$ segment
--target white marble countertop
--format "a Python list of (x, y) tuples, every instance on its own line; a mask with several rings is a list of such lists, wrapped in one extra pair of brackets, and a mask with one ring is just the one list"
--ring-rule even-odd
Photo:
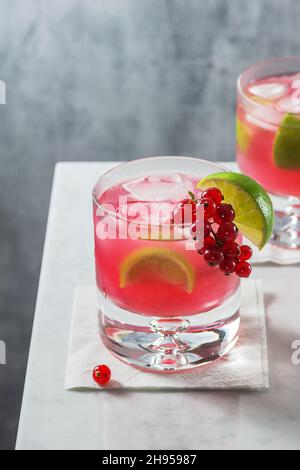
[(299, 266), (277, 266), (269, 264), (255, 267), (255, 277), (263, 279), (265, 293), (271, 381), (270, 391), (262, 393), (238, 392), (104, 392), (68, 392), (64, 390), (64, 376), (74, 290), (75, 285), (93, 285), (94, 279), (91, 198), (91, 188), (100, 174), (112, 167), (114, 163), (59, 163), (56, 168), (35, 317), (16, 449), (188, 449), (248, 449), (300, 449), (300, 366), (292, 363), (292, 343), (300, 338), (300, 313)]

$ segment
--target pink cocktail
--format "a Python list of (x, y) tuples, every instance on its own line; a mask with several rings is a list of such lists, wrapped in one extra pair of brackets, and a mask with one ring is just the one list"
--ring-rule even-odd
[(131, 364), (156, 370), (174, 370), (193, 367), (210, 361), (227, 353), (234, 345), (237, 339), (239, 326), (239, 279), (236, 275), (226, 276), (217, 268), (210, 267), (198, 253), (188, 225), (175, 225), (171, 218), (178, 201), (191, 192), (196, 194), (196, 186), (200, 179), (210, 173), (221, 170), (219, 166), (199, 160), (181, 157), (157, 157), (137, 161), (122, 165), (100, 178), (93, 192), (94, 211), (96, 276), (103, 338), (109, 349)]
[[(145, 198), (144, 194), (138, 195), (131, 193), (124, 188), (130, 186), (130, 181), (124, 181), (104, 192), (98, 200), (100, 205), (113, 204), (117, 214), (122, 213), (122, 207), (119, 203), (120, 196), (129, 197), (128, 211), (135, 211), (134, 215), (128, 216), (127, 231), (128, 238), (124, 239), (102, 239), (95, 236), (96, 272), (97, 284), (100, 291), (121, 308), (143, 315), (165, 317), (173, 317), (195, 315), (201, 312), (206, 312), (219, 306), (230, 296), (234, 293), (239, 283), (238, 277), (234, 276), (225, 277), (219, 269), (212, 269), (196, 251), (189, 229), (182, 230), (182, 239), (176, 240), (173, 233), (173, 227), (170, 227), (170, 238), (159, 236), (159, 232), (157, 239), (148, 238), (148, 226), (145, 238), (131, 239), (128, 232), (130, 223), (137, 225), (145, 225), (145, 215), (141, 203), (152, 203)], [(160, 255), (171, 253), (170, 262), (173, 253), (186, 262), (192, 277), (192, 286), (188, 286), (184, 275), (181, 282), (174, 282), (166, 276), (153, 276), (145, 262), (145, 268), (135, 280), (123, 286), (120, 281), (122, 273), (122, 267), (132, 253), (147, 253), (147, 249), (149, 254)], [(163, 202), (168, 204), (171, 210), (175, 207), (177, 202), (187, 193), (185, 189), (181, 191), (180, 184), (174, 183), (174, 179), (182, 179), (189, 190), (196, 192), (196, 185), (199, 181), (194, 179), (189, 175), (180, 174), (158, 175), (153, 182), (147, 177), (142, 178), (138, 184), (145, 187), (140, 191), (157, 191), (158, 185), (167, 189), (173, 185), (175, 190), (174, 195), (170, 200), (167, 195)], [(97, 217), (97, 204), (94, 208), (95, 226), (102, 226), (104, 232), (105, 228), (109, 222), (107, 217)], [(116, 229), (120, 230), (121, 225), (125, 226), (125, 221), (119, 218)], [(171, 211), (164, 219), (163, 223), (169, 226)]]
[(246, 70), (238, 79), (237, 131), (237, 161), (242, 172), (257, 180), (271, 194), (290, 199), (285, 210), (276, 212), (276, 221), (272, 243), (278, 244), (290, 248), (298, 248), (300, 244), (299, 236), (300, 192), (300, 58), (280, 58), (262, 62)]

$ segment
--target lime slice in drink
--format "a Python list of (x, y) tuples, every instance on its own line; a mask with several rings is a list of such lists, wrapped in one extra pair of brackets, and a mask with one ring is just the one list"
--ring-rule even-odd
[(221, 191), (224, 197), (224, 202), (231, 204), (234, 208), (236, 215), (234, 221), (242, 233), (260, 249), (262, 249), (271, 236), (274, 222), (274, 214), (272, 202), (269, 196), (261, 186), (253, 180), (247, 176), (239, 173), (231, 172), (223, 172), (209, 175), (198, 183), (198, 188), (204, 189), (210, 187), (216, 187)]
[(278, 168), (294, 170), (300, 170), (300, 119), (291, 114), (286, 114), (278, 130), (274, 143), (274, 159), (275, 163)]
[(238, 148), (243, 152), (247, 152), (248, 149), (250, 144), (251, 138), (251, 132), (248, 128), (244, 122), (243, 122), (238, 118), (237, 117), (236, 126), (236, 132)]
[(257, 96), (253, 96), (255, 95), (251, 96), (251, 100), (263, 105), (267, 106), (271, 104), (273, 102), (269, 99), (264, 98)]
[(187, 260), (179, 253), (170, 249), (164, 248), (149, 247), (135, 251), (128, 256), (121, 265), (120, 272), (120, 287), (123, 288), (129, 285), (139, 282), (148, 281), (152, 279), (158, 279), (173, 284), (181, 285), (188, 293), (191, 293), (194, 287), (195, 279), (195, 274), (193, 268)]

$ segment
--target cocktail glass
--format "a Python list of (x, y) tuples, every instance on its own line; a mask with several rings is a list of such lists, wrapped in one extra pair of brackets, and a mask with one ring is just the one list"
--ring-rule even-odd
[(286, 58), (276, 58), (262, 62), (252, 66), (240, 75), (238, 83), (237, 126), (237, 161), (242, 172), (257, 180), (269, 193), (280, 197), (279, 204), (283, 208), (275, 211), (275, 226), (270, 243), (290, 249), (300, 249), (300, 57), (288, 57)]
[(169, 372), (193, 368), (213, 361), (229, 352), (237, 342), (239, 330), (240, 282), (236, 275), (227, 276), (217, 267), (209, 267), (198, 253), (191, 235), (190, 226), (172, 223), (171, 216), (174, 207), (182, 197), (187, 196), (188, 191), (196, 192), (196, 184), (208, 174), (227, 170), (221, 166), (199, 159), (183, 157), (155, 157), (133, 161), (116, 167), (100, 178), (93, 191), (93, 208), (95, 235), (95, 253), (96, 275), (101, 336), (107, 348), (123, 361), (143, 369), (161, 372)]

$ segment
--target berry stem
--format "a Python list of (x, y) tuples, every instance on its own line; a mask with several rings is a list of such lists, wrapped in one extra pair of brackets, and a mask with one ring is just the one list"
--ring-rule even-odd
[(196, 200), (195, 195), (193, 192), (189, 191), (188, 190), (188, 194), (193, 202), (197, 201)]

